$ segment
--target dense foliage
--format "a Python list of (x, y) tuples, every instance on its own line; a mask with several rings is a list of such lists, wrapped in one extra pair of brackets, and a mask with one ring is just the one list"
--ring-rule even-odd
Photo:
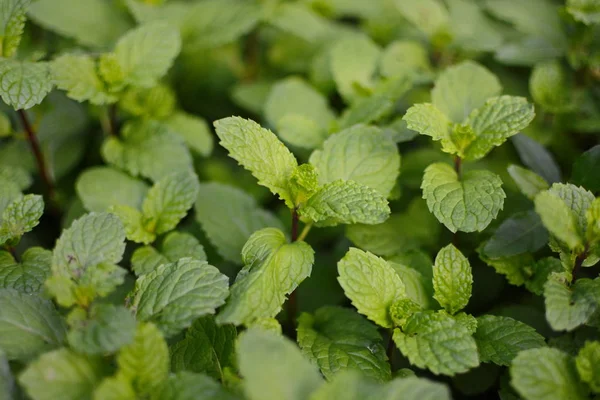
[(0, 399), (307, 400), (438, 400), (470, 397), (535, 400), (600, 398), (600, 153), (600, 0), (0, 0)]

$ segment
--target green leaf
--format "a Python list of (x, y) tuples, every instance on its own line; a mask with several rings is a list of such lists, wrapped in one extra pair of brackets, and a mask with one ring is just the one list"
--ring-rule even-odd
[(336, 45), (332, 48), (330, 55), (330, 67), (333, 78), (341, 95), (347, 103), (351, 103), (361, 96), (361, 92), (370, 90), (374, 85), (373, 76), (377, 68), (381, 50), (369, 37), (361, 35), (362, 36), (351, 36), (338, 41)]
[[(261, 229), (268, 227), (283, 229), (282, 223), (271, 213), (258, 207), (254, 198), (237, 188), (214, 182), (201, 184), (195, 206), (196, 219), (201, 225), (209, 240), (215, 247), (220, 255), (227, 260), (240, 264), (242, 262), (240, 254), (244, 245), (252, 233)], [(227, 207), (222, 206), (227, 203)]]
[(337, 373), (347, 370), (358, 370), (368, 377), (380, 381), (388, 381), (392, 377), (382, 338), (378, 332), (377, 327), (358, 314), (351, 310), (338, 307), (326, 306), (317, 310), (314, 315), (303, 313), (298, 319), (298, 343), (304, 354), (318, 365), (326, 379), (331, 380)]
[(142, 205), (142, 210), (144, 217), (146, 228), (156, 234), (161, 234), (172, 230), (187, 213), (194, 203), (198, 194), (199, 186), (196, 174), (184, 172), (185, 173), (172, 174), (165, 176), (150, 189)]
[[(320, 145), (327, 136), (327, 129), (336, 116), (329, 107), (326, 97), (300, 78), (291, 77), (280, 81), (273, 85), (265, 104), (264, 109), (265, 118), (283, 140), (295, 146), (312, 149)], [(294, 126), (290, 121), (305, 121), (306, 126), (314, 126), (314, 129), (303, 131)]]
[(561, 181), (561, 173), (559, 167), (550, 152), (543, 146), (530, 137), (523, 134), (519, 134), (512, 137), (511, 139), (523, 164), (539, 175), (550, 184)]
[(37, 296), (21, 293), (11, 289), (0, 289), (0, 347), (6, 354), (9, 360), (27, 360), (36, 355), (60, 346), (63, 342), (66, 333), (64, 323), (52, 303)]
[(394, 329), (393, 339), (403, 355), (407, 357), (412, 364), (421, 368), (426, 368), (435, 374), (440, 374), (452, 376), (459, 373), (463, 373), (479, 365), (479, 360), (476, 343), (468, 329), (446, 313), (435, 313), (431, 311), (416, 312), (408, 319), (401, 329)]
[(443, 163), (435, 163), (427, 167), (424, 174), (422, 183), (423, 195), (431, 212), (452, 232), (460, 231), (467, 232), (481, 231), (485, 229), (503, 207), (505, 194), (501, 187), (502, 183), (500, 177), (486, 170), (466, 171), (460, 179), (456, 173), (450, 165)]
[(116, 359), (119, 370), (119, 374), (128, 380), (139, 395), (147, 395), (158, 389), (167, 378), (169, 373), (169, 354), (166, 342), (158, 328), (153, 323), (142, 323), (138, 325), (133, 343), (129, 344), (120, 350)]
[(496, 146), (498, 146), (505, 142), (508, 138), (518, 133), (523, 129), (528, 126), (535, 116), (534, 108), (524, 97), (508, 96), (504, 95), (488, 99), (480, 108), (477, 108), (471, 112), (466, 122), (473, 130), (476, 137), (474, 141), (467, 147), (465, 155), (466, 159), (479, 159), (483, 157)]
[(307, 399), (312, 392), (322, 383), (322, 379), (316, 367), (303, 357), (300, 351), (293, 342), (283, 337), (267, 331), (256, 329), (250, 329), (242, 334), (238, 342), (237, 349), (239, 370), (244, 379), (244, 390), (249, 400), (300, 400)]
[(508, 317), (489, 315), (485, 315), (477, 319), (477, 330), (474, 335), (478, 347), (480, 358), (482, 362), (490, 362), (504, 366), (509, 366), (514, 358), (520, 352), (528, 349), (542, 347), (546, 346), (544, 337), (535, 331), (535, 329), (526, 324)]
[(566, 10), (578, 21), (582, 22), (587, 25), (596, 24), (600, 24), (600, 6), (597, 1), (593, 0), (566, 0)]
[(216, 133), (220, 140), (220, 144), (229, 151), (229, 155), (257, 178), (259, 184), (268, 188), (273, 193), (278, 195), (291, 208), (292, 201), (288, 186), (288, 182), (294, 169), (298, 165), (294, 156), (272, 132), (263, 128), (255, 122), (238, 117), (228, 117), (214, 122)]
[(588, 190), (596, 192), (600, 191), (600, 145), (597, 145), (588, 150), (576, 159), (573, 166), (571, 181), (573, 184), (582, 186)]
[(403, 282), (388, 262), (370, 253), (351, 247), (344, 257), (338, 262), (339, 282), (344, 290), (345, 294), (352, 302), (359, 312), (381, 326), (388, 328), (392, 326), (392, 322), (389, 312), (390, 307), (399, 300), (406, 297), (406, 290)]
[(0, 19), (0, 56), (4, 58), (11, 58), (16, 52), (22, 37), (26, 19), (26, 13), (31, 1), (32, 0), (3, 0), (0, 6), (2, 10), (2, 16)]
[(576, 366), (581, 380), (589, 384), (593, 392), (600, 393), (600, 342), (596, 341), (586, 343), (576, 356)]
[(129, 206), (121, 205), (115, 205), (108, 209), (109, 212), (119, 217), (124, 227), (126, 233), (127, 239), (137, 243), (149, 244), (156, 239), (156, 234), (152, 232), (146, 227), (144, 215), (136, 209)]
[(507, 169), (509, 174), (519, 189), (525, 196), (531, 200), (533, 200), (537, 194), (549, 188), (548, 183), (540, 176), (534, 172), (516, 165), (511, 164)]
[(471, 295), (473, 279), (471, 268), (468, 260), (454, 245), (450, 244), (438, 251), (433, 269), (433, 277), (434, 297), (444, 309), (445, 308), (451, 315), (463, 309), (467, 305)]
[(269, 23), (283, 31), (289, 33), (310, 43), (315, 43), (326, 38), (331, 32), (331, 27), (328, 21), (318, 13), (310, 8), (300, 4), (279, 3), (269, 19)]
[(141, 120), (127, 123), (121, 131), (121, 138), (111, 137), (103, 143), (101, 151), (104, 160), (108, 163), (126, 171), (133, 176), (140, 176), (156, 181), (169, 174), (179, 172), (190, 171), (192, 167), (192, 159), (188, 150), (180, 138), (161, 123), (148, 120)]
[(18, 186), (20, 190), (25, 190), (29, 188), (32, 184), (33, 180), (29, 172), (25, 168), (17, 166), (7, 165), (0, 165), (0, 180), (8, 180), (9, 182)]
[(151, 400), (239, 400), (240, 398), (228, 392), (217, 382), (205, 375), (182, 371), (174, 375), (171, 375), (158, 391), (151, 393)]
[(387, 200), (378, 192), (368, 187), (352, 181), (338, 180), (327, 184), (314, 194), (299, 211), (300, 215), (313, 221), (318, 226), (332, 226), (340, 224), (376, 224), (384, 222), (389, 217), (390, 211)]
[(2, 223), (0, 226), (0, 244), (19, 238), (39, 224), (39, 220), (43, 213), (44, 207), (44, 203), (42, 196), (29, 194), (15, 200), (6, 207), (3, 212)]
[(136, 329), (136, 321), (130, 310), (126, 309), (125, 307), (108, 304), (95, 304), (88, 312), (86, 318), (71, 323), (72, 328), (68, 335), (68, 341), (71, 347), (78, 352), (84, 354), (94, 354), (101, 355), (115, 352), (122, 347), (133, 342)]
[(534, 198), (535, 210), (539, 215), (544, 225), (553, 236), (565, 243), (570, 249), (579, 248), (582, 244), (582, 237), (578, 229), (576, 216), (565, 202), (554, 192), (549, 190), (540, 193)]
[(203, 119), (195, 115), (179, 111), (174, 113), (164, 121), (171, 131), (180, 136), (191, 150), (207, 158), (212, 152), (214, 145), (214, 140), (210, 129), (207, 122)]
[(380, 59), (380, 72), (385, 77), (414, 76), (418, 77), (422, 76), (426, 76), (431, 73), (432, 68), (427, 49), (424, 45), (417, 41), (411, 40), (395, 40), (386, 47)]
[(317, 150), (311, 155), (310, 162), (318, 170), (319, 183), (323, 185), (339, 180), (352, 181), (378, 191), (382, 195), (387, 198), (395, 184), (399, 174), (400, 164), (400, 157), (395, 143), (384, 135), (382, 131), (377, 128), (363, 125), (358, 125), (351, 128), (346, 129), (331, 136), (324, 142), (322, 150)]
[(52, 83), (48, 66), (46, 63), (40, 62), (36, 63), (23, 61), (5, 60), (0, 60), (0, 94), (4, 102), (16, 110), (26, 110), (40, 103), (52, 89)]
[(502, 223), (491, 238), (485, 245), (483, 250), (486, 255), (491, 258), (495, 258), (508, 257), (524, 253), (533, 253), (538, 250), (546, 244), (548, 240), (548, 233), (544, 227), (540, 218), (535, 212), (530, 210), (530, 211), (518, 213), (507, 219)]
[(412, 301), (424, 309), (429, 308), (432, 302), (432, 295), (433, 291), (431, 287), (432, 285), (429, 277), (425, 277), (421, 272), (411, 267), (389, 260), (388, 262), (401, 279), (405, 286), (407, 297)]
[(438, 0), (423, 0), (417, 3), (412, 2), (409, 0), (395, 0), (394, 3), (400, 12), (408, 21), (414, 25), (428, 37), (431, 38), (441, 34), (447, 29), (449, 21), (448, 11), (442, 2)]
[(136, 284), (133, 304), (138, 319), (144, 321), (152, 321), (164, 332), (165, 336), (172, 336), (192, 324), (193, 320), (201, 316), (214, 313), (216, 309), (224, 303), (228, 293), (228, 278), (206, 262), (188, 258), (184, 258), (174, 263), (161, 265), (155, 270), (138, 278)]
[(127, 379), (118, 375), (116, 376), (106, 378), (95, 388), (93, 400), (136, 400), (136, 395), (132, 386)]
[(29, 365), (19, 377), (19, 382), (32, 400), (50, 400), (54, 399), (77, 400), (91, 399), (94, 388), (101, 381), (103, 374), (103, 368), (101, 359), (81, 355), (65, 348), (61, 348), (44, 354)]
[(316, 193), (319, 188), (317, 170), (310, 164), (300, 164), (293, 172), (289, 182), (290, 192), (292, 196), (295, 207), (301, 207), (310, 197)]
[(224, 376), (223, 369), (233, 366), (235, 341), (237, 334), (235, 326), (231, 325), (217, 325), (212, 316), (206, 316), (196, 320), (190, 328), (186, 331), (185, 338), (171, 347), (170, 351), (172, 368), (174, 372), (183, 371), (190, 371), (200, 373), (204, 373), (215, 379), (222, 380)]
[(450, 0), (448, 3), (450, 18), (450, 30), (452, 31), (453, 41), (459, 48), (470, 51), (493, 51), (504, 42), (504, 36), (503, 32), (492, 19), (490, 19), (484, 11), (481, 4), (467, 0)]
[(217, 323), (232, 323), (238, 325), (243, 324), (248, 325), (258, 319), (275, 317), (279, 312), (288, 295), (292, 293), (301, 282), (311, 274), (314, 257), (314, 252), (310, 246), (304, 242), (286, 243), (285, 235), (277, 228), (265, 228), (254, 233), (248, 240), (242, 250), (242, 260), (244, 265), (230, 289), (231, 293), (226, 304), (217, 317)]
[(18, 264), (8, 252), (0, 252), (0, 288), (14, 289), (22, 293), (28, 294), (32, 294), (40, 292), (46, 279), (50, 276), (51, 272), (52, 252), (40, 247), (29, 247), (22, 255)]
[(497, 77), (480, 65), (471, 61), (465, 61), (461, 63), (446, 69), (439, 76), (431, 93), (433, 105), (449, 118), (453, 123), (462, 123), (470, 115), (472, 111), (483, 106), (486, 101), (491, 97), (497, 96), (501, 92), (502, 88)]
[(135, 208), (141, 208), (142, 201), (145, 198), (149, 188), (147, 184), (141, 180), (135, 179), (124, 173), (109, 167), (92, 167), (84, 171), (78, 178), (76, 184), (76, 191), (84, 206), (89, 211), (94, 211), (98, 212), (107, 211), (112, 205), (123, 205)]
[(511, 383), (518, 393), (528, 400), (563, 399), (582, 400), (588, 398), (584, 388), (579, 380), (573, 359), (567, 354), (559, 350), (551, 348), (539, 348), (522, 351), (514, 359), (510, 369)]
[(15, 397), (16, 387), (11, 369), (7, 358), (3, 350), (0, 350), (0, 397), (4, 399), (14, 399)]
[(599, 308), (600, 288), (600, 281), (594, 281), (587, 279), (578, 279), (570, 289), (563, 280), (561, 274), (553, 273), (549, 277), (544, 286), (544, 293), (546, 312), (546, 318), (551, 327), (556, 331), (565, 330), (570, 331), (587, 322), (594, 313)]
[(430, 136), (435, 141), (441, 141), (442, 145), (442, 150), (448, 153), (456, 153), (457, 149), (450, 137), (451, 122), (445, 114), (433, 105), (429, 103), (422, 103), (411, 106), (407, 111), (403, 118), (406, 123), (408, 128), (417, 132), (423, 135)]
[[(176, 96), (172, 88), (165, 84), (160, 83), (149, 88), (130, 88), (123, 93), (119, 102), (119, 107), (132, 116), (160, 120), (171, 117), (188, 116), (183, 112), (175, 112), (176, 102)], [(199, 117), (198, 120), (203, 121)]]
[(161, 22), (155, 22), (142, 25), (130, 31), (119, 40), (114, 51), (116, 58), (124, 74), (124, 81), (128, 84), (141, 87), (153, 87), (160, 78), (164, 76), (173, 63), (181, 48), (181, 39), (177, 29)]
[(58, 89), (63, 90), (67, 92), (67, 96), (79, 102), (88, 101), (93, 104), (100, 105), (113, 103), (118, 99), (113, 95), (109, 94), (104, 82), (101, 79), (98, 74), (95, 61), (90, 55), (68, 54), (64, 54), (54, 59), (50, 64), (52, 78)]
[(557, 60), (552, 60), (536, 64), (529, 79), (529, 88), (531, 95), (536, 103), (540, 105), (545, 111), (552, 113), (563, 113), (573, 111), (577, 105), (573, 96), (572, 82), (570, 82), (568, 73)]
[(130, 24), (126, 14), (109, 2), (101, 0), (37, 0), (31, 5), (28, 14), (36, 23), (63, 36), (75, 39), (80, 44), (96, 48), (108, 48), (127, 30)]
[(559, 259), (552, 257), (547, 257), (537, 261), (533, 264), (534, 274), (525, 284), (528, 290), (538, 295), (542, 295), (544, 291), (544, 287), (550, 275), (554, 272), (564, 272), (565, 268)]

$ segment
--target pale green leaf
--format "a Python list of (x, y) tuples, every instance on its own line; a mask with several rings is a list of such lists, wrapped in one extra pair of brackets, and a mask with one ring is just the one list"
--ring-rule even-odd
[(151, 400), (240, 400), (240, 397), (230, 393), (220, 384), (206, 375), (182, 371), (174, 375), (171, 375), (158, 391), (151, 393)]
[(575, 282), (572, 287), (568, 287), (561, 274), (553, 273), (549, 277), (544, 286), (544, 294), (546, 313), (546, 318), (552, 329), (558, 331), (563, 330), (572, 331), (589, 320), (599, 307), (600, 289), (600, 280), (593, 281), (589, 279), (580, 279)]
[(53, 400), (57, 399), (72, 400), (81, 400), (92, 399), (92, 394), (95, 387), (102, 380), (103, 372), (102, 359), (84, 356), (62, 347), (61, 349), (46, 353), (30, 364), (19, 377), (19, 382), (32, 400)]
[(548, 233), (544, 227), (540, 218), (533, 210), (525, 212), (518, 213), (507, 219), (501, 224), (490, 239), (485, 245), (483, 250), (486, 255), (491, 258), (495, 258), (508, 257), (524, 253), (533, 253), (538, 250), (546, 244), (548, 240)]
[(414, 77), (425, 76), (431, 73), (431, 64), (427, 49), (421, 42), (410, 40), (397, 40), (390, 43), (385, 49), (380, 60), (380, 72), (383, 76), (388, 77), (410, 76)]
[(108, 48), (127, 30), (130, 25), (126, 14), (113, 4), (102, 0), (38, 0), (33, 3), (28, 12), (29, 16), (38, 24), (61, 35), (72, 38), (83, 45), (98, 48)]
[(310, 197), (316, 193), (319, 187), (318, 180), (318, 175), (314, 166), (310, 164), (302, 164), (295, 168), (290, 179), (289, 185), (290, 189), (295, 207), (301, 207)]
[(322, 149), (314, 152), (310, 159), (310, 163), (316, 167), (320, 184), (326, 184), (339, 180), (351, 180), (375, 190), (385, 197), (389, 196), (399, 174), (400, 164), (400, 156), (395, 143), (384, 135), (382, 131), (377, 128), (363, 125), (358, 125), (330, 136), (325, 142)]
[(377, 68), (381, 50), (368, 36), (352, 36), (342, 39), (332, 48), (330, 56), (330, 66), (332, 75), (339, 92), (346, 102), (351, 103), (360, 98), (364, 90), (370, 90), (374, 85), (373, 76)]
[(288, 187), (288, 182), (294, 169), (298, 165), (294, 156), (274, 134), (253, 121), (237, 117), (230, 117), (213, 122), (220, 140), (220, 144), (229, 151), (229, 155), (257, 178), (259, 184), (268, 188), (272, 193), (276, 194), (290, 206), (292, 200)]
[(109, 93), (104, 83), (98, 75), (96, 64), (94, 59), (90, 55), (70, 54), (64, 54), (54, 59), (50, 64), (52, 78), (58, 89), (66, 91), (68, 97), (80, 102), (85, 101), (98, 105), (113, 103), (118, 99), (115, 96)]
[(529, 199), (533, 200), (537, 194), (549, 188), (548, 183), (540, 176), (534, 172), (516, 165), (511, 164), (507, 169), (509, 174), (521, 192)]
[(203, 156), (208, 157), (212, 152), (214, 144), (212, 133), (206, 121), (198, 116), (179, 111), (170, 116), (164, 121), (171, 131), (180, 136), (191, 150)]
[(266, 228), (254, 233), (248, 240), (242, 250), (242, 260), (245, 267), (240, 272), (230, 290), (231, 293), (225, 305), (217, 317), (217, 323), (249, 324), (258, 319), (275, 317), (281, 309), (287, 295), (291, 294), (301, 282), (311, 274), (314, 257), (314, 252), (310, 246), (304, 242), (287, 243), (285, 236), (278, 228)]
[(237, 334), (235, 326), (231, 325), (217, 325), (212, 316), (206, 316), (196, 320), (190, 328), (186, 331), (185, 338), (172, 346), (170, 350), (172, 368), (174, 372), (183, 371), (188, 371), (200, 373), (204, 373), (215, 379), (222, 380), (224, 375), (223, 368), (233, 367), (235, 341)]
[(562, 66), (558, 59), (544, 62), (535, 65), (531, 74), (529, 82), (529, 88), (531, 95), (536, 103), (540, 105), (545, 111), (552, 113), (562, 113), (574, 111), (577, 105), (574, 98), (573, 93), (572, 83), (569, 78), (568, 72)]
[(214, 314), (215, 310), (224, 303), (228, 293), (228, 278), (206, 262), (188, 258), (184, 258), (174, 263), (160, 265), (156, 270), (137, 278), (133, 306), (136, 310), (136, 315), (139, 320), (153, 322), (163, 331), (166, 336), (171, 336), (191, 325), (196, 318), (209, 314)]
[(156, 234), (150, 231), (146, 225), (144, 215), (138, 210), (132, 207), (124, 205), (117, 205), (109, 207), (108, 211), (119, 217), (124, 227), (127, 239), (137, 243), (150, 244), (156, 239)]
[(142, 24), (119, 39), (114, 51), (116, 58), (123, 72), (125, 82), (134, 86), (147, 87), (154, 86), (157, 82), (170, 68), (181, 47), (181, 39), (177, 29), (161, 22)]
[(89, 211), (94, 211), (98, 212), (107, 211), (111, 205), (125, 205), (130, 207), (139, 209), (147, 193), (149, 188), (147, 184), (141, 180), (133, 178), (126, 174), (110, 167), (92, 167), (84, 171), (78, 178), (76, 184), (76, 191), (84, 206)]
[(127, 113), (133, 116), (138, 117), (162, 120), (171, 116), (180, 115), (188, 115), (183, 112), (175, 112), (176, 102), (176, 96), (173, 89), (170, 86), (160, 83), (149, 88), (145, 88), (129, 87), (121, 96), (118, 106)]
[(20, 190), (25, 190), (29, 188), (32, 184), (33, 180), (28, 170), (24, 168), (19, 166), (7, 165), (0, 165), (0, 180), (7, 180), (14, 184), (18, 186)]
[(449, 244), (438, 252), (433, 269), (433, 277), (434, 297), (439, 303), (443, 307), (452, 315), (466, 307), (471, 296), (473, 277), (470, 264), (467, 258), (453, 245)]
[(337, 180), (327, 184), (314, 194), (299, 211), (300, 215), (313, 221), (318, 226), (330, 226), (342, 224), (376, 224), (384, 222), (389, 217), (390, 211), (387, 200), (377, 191), (368, 187), (352, 181)]
[(285, 142), (291, 145), (299, 148), (314, 149), (320, 146), (328, 136), (328, 132), (318, 125), (316, 121), (300, 114), (295, 114), (289, 113), (279, 119), (275, 127), (279, 137)]
[(126, 346), (121, 349), (118, 354), (116, 360), (119, 370), (119, 374), (126, 378), (132, 385), (138, 394), (143, 395), (147, 395), (158, 389), (167, 378), (169, 373), (169, 353), (167, 345), (159, 329), (153, 323), (142, 323), (138, 324), (133, 343)]
[(524, 323), (508, 317), (489, 315), (485, 315), (477, 319), (477, 330), (474, 335), (478, 347), (480, 358), (482, 362), (491, 362), (498, 365), (509, 366), (513, 359), (520, 352), (528, 349), (542, 347), (546, 346), (544, 337), (535, 331), (535, 329)]
[(270, 24), (284, 31), (302, 39), (310, 43), (318, 43), (319, 40), (325, 39), (328, 35), (332, 33), (332, 27), (327, 19), (324, 18), (319, 14), (310, 8), (300, 4), (280, 3), (273, 12), (269, 19)]
[(493, 51), (504, 42), (504, 33), (498, 25), (493, 20), (488, 17), (479, 3), (468, 0), (449, 0), (447, 3), (449, 8), (451, 31), (452, 31), (453, 41), (459, 48), (469, 51)]
[(481, 65), (471, 61), (466, 61), (448, 68), (439, 76), (431, 93), (433, 105), (449, 118), (452, 122), (461, 123), (470, 115), (473, 110), (483, 106), (488, 98), (499, 95), (502, 89), (498, 78)]
[(26, 110), (42, 102), (42, 101), (51, 90), (53, 85), (51, 79), (48, 64), (41, 62), (36, 63), (24, 61), (6, 60), (0, 60), (0, 94), (4, 102), (16, 110)]
[(393, 2), (405, 18), (430, 38), (442, 33), (448, 28), (449, 20), (448, 11), (442, 2), (438, 0), (422, 0), (416, 3), (409, 0), (396, 0)]
[(424, 103), (420, 104), (416, 104), (409, 108), (403, 118), (409, 129), (419, 132), (421, 134), (429, 136), (435, 141), (441, 140), (444, 147), (444, 151), (449, 152), (454, 152), (454, 146), (449, 139), (451, 123), (447, 117), (440, 110), (430, 103)]
[(26, 12), (32, 0), (3, 0), (0, 4), (0, 57), (9, 58), (15, 54), (21, 40), (26, 20)]
[(242, 262), (240, 254), (244, 245), (252, 233), (266, 227), (272, 227), (283, 229), (283, 225), (274, 215), (258, 206), (254, 198), (237, 188), (214, 182), (201, 184), (195, 206), (196, 220), (200, 223), (208, 238), (223, 258), (238, 264)]
[(16, 262), (8, 252), (0, 252), (0, 288), (14, 289), (22, 293), (31, 294), (39, 292), (43, 286), (45, 281), (51, 273), (52, 252), (40, 247), (30, 247), (21, 256), (20, 262)]
[(467, 232), (481, 231), (485, 229), (503, 207), (504, 200), (506, 196), (501, 186), (502, 182), (499, 176), (486, 170), (478, 170), (465, 172), (460, 179), (450, 164), (436, 163), (426, 168), (422, 183), (423, 195), (431, 212), (452, 232), (460, 231)]
[(18, 184), (10, 180), (0, 177), (0, 184), (2, 189), (0, 192), (0, 225), (3, 219), (2, 214), (6, 207), (16, 199), (22, 197), (22, 193)]
[(19, 238), (31, 230), (39, 224), (39, 220), (43, 213), (44, 207), (44, 202), (41, 195), (37, 195), (29, 194), (15, 200), (6, 207), (3, 212), (2, 221), (0, 228), (0, 245), (10, 240)]
[(600, 24), (600, 5), (597, 0), (566, 0), (566, 9), (575, 19), (584, 23), (588, 25), (595, 24)]
[(96, 400), (135, 400), (137, 399), (135, 391), (129, 381), (123, 376), (119, 375), (105, 378), (95, 389), (93, 399)]
[(389, 312), (390, 307), (399, 300), (406, 297), (406, 290), (403, 282), (388, 262), (370, 253), (355, 248), (351, 248), (338, 263), (339, 281), (346, 295), (359, 312), (381, 326), (388, 328), (392, 326), (392, 322)]
[(578, 230), (576, 217), (567, 204), (559, 197), (550, 191), (545, 191), (538, 194), (534, 200), (535, 206), (535, 210), (538, 214), (547, 230), (554, 236), (572, 249), (580, 247), (582, 243), (582, 238)]
[(303, 357), (300, 351), (293, 342), (279, 335), (259, 329), (251, 329), (241, 335), (238, 344), (237, 349), (239, 370), (244, 379), (243, 387), (249, 400), (305, 400), (322, 383), (322, 379), (316, 367)]
[(390, 366), (388, 362), (383, 341), (375, 326), (363, 317), (351, 310), (338, 307), (327, 306), (317, 310), (314, 315), (302, 314), (298, 320), (299, 325), (297, 329), (298, 343), (304, 354), (318, 365), (326, 379), (331, 380), (336, 374), (346, 370), (359, 370), (366, 376), (379, 381), (388, 381), (391, 377)]
[(600, 342), (596, 341), (586, 343), (583, 348), (581, 348), (576, 358), (576, 366), (581, 380), (589, 384), (593, 392), (600, 393)]
[(160, 265), (169, 263), (170, 261), (175, 262), (168, 259), (155, 248), (151, 246), (143, 246), (136, 249), (132, 255), (131, 260), (131, 266), (137, 277), (153, 271)]
[(435, 374), (452, 375), (463, 373), (479, 365), (479, 360), (476, 343), (468, 329), (446, 313), (435, 313), (431, 311), (415, 312), (403, 325), (402, 330), (398, 328), (394, 330), (393, 339), (400, 350), (409, 360), (415, 366), (428, 369)]
[(66, 334), (64, 323), (52, 303), (37, 296), (18, 292), (11, 289), (0, 289), (0, 347), (6, 354), (9, 360), (27, 360), (36, 355), (60, 346), (63, 342)]
[(432, 285), (430, 279), (414, 268), (403, 264), (388, 260), (388, 262), (401, 279), (405, 286), (407, 298), (424, 309), (428, 308), (433, 304), (432, 295), (433, 291), (431, 288)]
[(582, 400), (588, 398), (577, 374), (574, 361), (569, 355), (557, 349), (551, 348), (539, 348), (522, 351), (514, 359), (510, 369), (511, 383), (518, 393), (528, 400)]
[(128, 123), (122, 129), (120, 138), (111, 137), (103, 143), (101, 151), (103, 157), (106, 162), (128, 172), (133, 176), (140, 176), (156, 181), (169, 174), (179, 172), (190, 171), (192, 167), (192, 159), (190, 153), (181, 139), (164, 125), (154, 121), (142, 120)]
[(561, 183), (554, 183), (549, 190), (550, 193), (562, 199), (571, 210), (576, 218), (578, 231), (585, 237), (587, 227), (587, 211), (595, 199), (594, 195), (583, 187), (574, 185), (569, 183), (565, 184)]

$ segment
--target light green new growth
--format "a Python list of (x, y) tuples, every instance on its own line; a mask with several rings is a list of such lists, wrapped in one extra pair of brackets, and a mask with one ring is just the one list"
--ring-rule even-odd
[(581, 379), (585, 382), (587, 382), (594, 393), (600, 393), (600, 342), (596, 341), (589, 341), (580, 349), (575, 361), (576, 363), (577, 370)]
[(26, 19), (26, 12), (32, 0), (1, 0), (0, 5), (0, 56), (4, 58), (9, 58), (14, 56), (19, 45), (22, 37)]
[(530, 199), (533, 200), (537, 194), (549, 188), (548, 183), (540, 176), (534, 172), (525, 168), (511, 164), (507, 169), (508, 172), (521, 192)]
[(443, 307), (451, 314), (455, 314), (466, 306), (471, 296), (473, 278), (470, 265), (468, 259), (455, 247), (451, 244), (438, 251), (433, 269), (433, 277), (434, 297), (439, 303)]

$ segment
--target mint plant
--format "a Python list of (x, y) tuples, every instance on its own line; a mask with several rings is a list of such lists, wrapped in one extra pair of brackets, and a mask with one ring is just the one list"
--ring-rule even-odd
[(371, 0), (0, 0), (0, 399), (181, 400), (191, 399), (264, 400), (344, 400), (484, 398), (582, 400), (600, 397), (600, 145), (600, 3), (596, 0)]

